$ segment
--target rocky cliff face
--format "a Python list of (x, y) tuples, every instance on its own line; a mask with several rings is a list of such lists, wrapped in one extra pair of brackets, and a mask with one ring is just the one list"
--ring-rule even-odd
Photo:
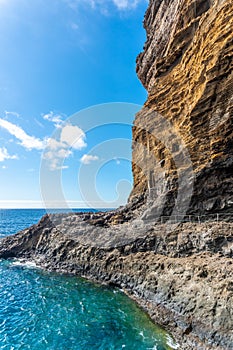
[[(148, 99), (143, 109), (136, 117), (133, 132), (133, 161), (134, 187), (129, 202), (125, 207), (111, 212), (45, 215), (39, 223), (16, 235), (0, 240), (0, 259), (17, 258), (31, 260), (43, 268), (60, 272), (71, 273), (104, 283), (117, 285), (125, 290), (147, 310), (153, 319), (172, 333), (182, 350), (231, 350), (233, 342), (233, 223), (218, 220), (233, 209), (233, 186), (232, 168), (233, 164), (232, 127), (233, 82), (232, 78), (233, 4), (231, 0), (151, 0), (145, 18), (145, 27), (147, 31), (147, 39), (144, 52), (137, 58), (137, 72), (148, 93)], [(163, 215), (174, 216), (178, 218), (186, 213), (220, 213), (224, 215), (209, 215), (209, 220), (215, 218), (217, 222), (193, 223), (191, 214), (187, 224), (171, 220), (165, 224)], [(160, 223), (154, 221), (161, 218)]]
[[(233, 2), (229, 0), (151, 0), (145, 16), (144, 24), (147, 34), (147, 40), (143, 52), (137, 57), (137, 74), (148, 92), (148, 98), (143, 109), (136, 117), (133, 132), (133, 163), (134, 187), (131, 198), (148, 191), (151, 203), (155, 203), (156, 211), (155, 215), (170, 215), (174, 209), (179, 191), (183, 193), (180, 199), (180, 206), (176, 208), (176, 213), (188, 213), (233, 212), (233, 146), (232, 142), (233, 132), (233, 75), (232, 71), (233, 43)], [(164, 126), (159, 129), (159, 124)], [(184, 199), (188, 196), (190, 200)]]

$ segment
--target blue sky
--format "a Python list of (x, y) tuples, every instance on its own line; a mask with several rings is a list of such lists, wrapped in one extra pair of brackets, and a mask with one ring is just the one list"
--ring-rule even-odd
[[(0, 0), (0, 41), (1, 45), (0, 70), (0, 207), (19, 207), (68, 206), (77, 207), (96, 206), (116, 206), (124, 203), (132, 185), (132, 178), (130, 161), (131, 153), (131, 125), (134, 115), (146, 99), (146, 93), (135, 73), (135, 60), (145, 41), (145, 32), (142, 26), (142, 21), (147, 5), (147, 0), (32, 0)], [(60, 182), (62, 199), (56, 193), (56, 182)], [(91, 197), (93, 185), (98, 195)], [(49, 192), (53, 188), (47, 199), (44, 191)]]

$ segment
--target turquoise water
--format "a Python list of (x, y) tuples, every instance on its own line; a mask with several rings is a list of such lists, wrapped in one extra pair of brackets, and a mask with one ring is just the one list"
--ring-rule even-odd
[[(79, 278), (49, 273), (41, 270), (30, 264), (24, 264), (19, 261), (2, 261), (0, 263), (0, 349), (13, 350), (90, 350), (95, 349), (104, 350), (119, 349), (140, 350), (153, 349), (161, 350), (170, 349), (166, 342), (171, 341), (165, 332), (153, 324), (144, 312), (140, 310), (137, 305), (117, 289), (100, 286)], [(14, 233), (13, 230), (22, 229), (26, 225), (36, 222), (41, 215), (42, 211), (23, 210), (19, 211), (0, 212), (0, 231), (2, 235)], [(4, 225), (6, 229), (4, 234)]]

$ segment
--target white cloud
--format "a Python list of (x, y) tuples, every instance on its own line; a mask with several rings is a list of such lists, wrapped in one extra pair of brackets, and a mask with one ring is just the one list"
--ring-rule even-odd
[(84, 154), (80, 160), (82, 164), (88, 165), (89, 164), (94, 161), (100, 160), (99, 159), (99, 157), (97, 156), (90, 155)]
[(6, 130), (13, 136), (20, 141), (20, 145), (29, 150), (35, 149), (40, 150), (44, 149), (45, 144), (46, 143), (42, 140), (33, 136), (28, 135), (22, 128), (8, 121), (1, 118), (0, 119), (0, 127), (1, 127)]
[(44, 128), (45, 127), (38, 119), (34, 118), (35, 123), (41, 128)]
[(48, 138), (47, 141), (46, 148), (51, 150), (56, 151), (60, 148), (66, 148), (67, 146), (67, 144), (60, 142), (62, 141), (57, 141), (56, 139), (52, 138)]
[(68, 146), (78, 150), (80, 150), (86, 147), (87, 145), (85, 142), (86, 135), (85, 134), (82, 129), (78, 128), (80, 127), (70, 125), (66, 125), (62, 130), (60, 139), (62, 143), (66, 143)]
[[(51, 112), (44, 115), (43, 118), (54, 123), (59, 129), (57, 132), (58, 137), (55, 139), (54, 137), (41, 139), (28, 135), (22, 128), (4, 119), (0, 118), (0, 127), (7, 131), (19, 141), (19, 144), (28, 150), (36, 149), (37, 150), (44, 150), (43, 158), (49, 161), (49, 166), (51, 170), (64, 169), (68, 167), (63, 165), (64, 159), (68, 158), (73, 154), (72, 150), (80, 150), (86, 147), (87, 145), (85, 141), (86, 137), (84, 131), (77, 126), (75, 126), (68, 124), (62, 127), (63, 120), (62, 120), (60, 115), (56, 115)], [(4, 161), (6, 159), (16, 159), (16, 156), (10, 156), (5, 148), (0, 148), (0, 161)]]
[(57, 153), (57, 157), (60, 158), (64, 159), (70, 157), (68, 156), (72, 155), (72, 151), (71, 151), (67, 149), (60, 149)]
[(112, 1), (116, 7), (120, 10), (125, 10), (129, 9), (136, 8), (140, 2), (142, 2), (141, 0), (137, 0), (131, 1), (133, 0), (112, 0)]
[(5, 111), (5, 115), (6, 117), (13, 116), (18, 118), (21, 116), (16, 112)]
[(52, 171), (67, 169), (68, 169), (68, 166), (64, 166), (62, 163), (62, 160), (58, 158), (54, 158), (54, 157), (50, 160), (49, 165), (49, 169)]
[(49, 113), (45, 114), (42, 116), (44, 120), (50, 121), (50, 122), (54, 123), (55, 127), (60, 128), (61, 128), (61, 125), (63, 122), (62, 116), (57, 114), (53, 114), (55, 113), (51, 111)]
[(53, 138), (49, 138), (47, 141), (47, 146), (43, 155), (43, 158), (48, 161), (48, 163), (49, 169), (53, 171), (67, 168), (67, 166), (63, 166), (63, 163), (66, 158), (73, 154), (69, 147), (66, 143), (62, 143), (61, 141), (57, 141), (57, 140)]
[[(8, 152), (6, 148), (5, 147), (1, 147), (3, 148), (0, 148), (0, 162), (2, 162), (6, 160), (7, 159), (17, 159), (17, 156), (15, 155), (12, 156), (8, 154)], [(2, 168), (4, 169), (7, 168), (3, 166)]]
[(109, 5), (114, 5), (119, 11), (130, 10), (134, 9), (141, 3), (148, 3), (148, 0), (66, 0), (66, 2), (71, 8), (75, 10), (79, 5), (88, 4), (92, 9), (96, 8), (100, 9), (103, 14), (107, 13), (109, 13), (105, 11), (109, 8)]
[(77, 23), (73, 22), (70, 24), (72, 30), (76, 31), (77, 29), (78, 31), (79, 27)]
[(46, 148), (44, 153), (43, 158), (49, 162), (48, 165), (51, 171), (57, 170), (66, 169), (69, 167), (63, 165), (64, 160), (71, 156), (73, 154), (72, 149), (79, 150), (84, 149), (87, 145), (85, 141), (86, 136), (82, 129), (81, 130), (78, 126), (74, 126), (69, 124), (64, 126), (61, 130), (59, 137), (57, 139), (53, 138), (48, 138)]
[(61, 150), (57, 150), (55, 154), (53, 151), (50, 151), (46, 152), (44, 158), (50, 160), (54, 160), (52, 159), (58, 158), (63, 159), (61, 160), (68, 158), (71, 154), (72, 156), (72, 151), (71, 151), (67, 149), (59, 149)]

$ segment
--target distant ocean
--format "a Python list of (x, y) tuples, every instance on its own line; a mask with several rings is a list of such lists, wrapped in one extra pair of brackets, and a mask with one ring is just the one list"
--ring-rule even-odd
[[(24, 264), (17, 260), (8, 261), (0, 260), (0, 350), (103, 350), (118, 350), (122, 349), (133, 350), (165, 350), (170, 349), (171, 339), (165, 332), (151, 322), (147, 315), (140, 310), (137, 305), (117, 289), (101, 286), (76, 277), (64, 276), (43, 271), (30, 264)], [(0, 210), (0, 237), (13, 234), (37, 222), (46, 212), (42, 209), (10, 209), (8, 210)]]

